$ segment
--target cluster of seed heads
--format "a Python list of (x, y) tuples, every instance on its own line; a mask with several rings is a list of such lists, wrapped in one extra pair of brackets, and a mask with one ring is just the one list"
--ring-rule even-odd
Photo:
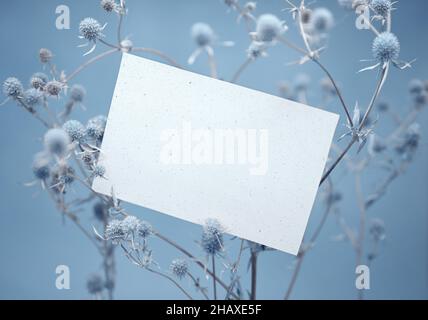
[(115, 244), (121, 243), (120, 241), (136, 237), (146, 238), (153, 233), (153, 229), (151, 225), (147, 222), (141, 220), (134, 216), (128, 216), (122, 220), (115, 219), (109, 222), (105, 231), (105, 239), (110, 240)]

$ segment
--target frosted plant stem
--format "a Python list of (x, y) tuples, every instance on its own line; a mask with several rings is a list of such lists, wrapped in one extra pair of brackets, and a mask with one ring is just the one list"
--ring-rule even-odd
[(51, 128), (51, 125), (45, 120), (40, 116), (37, 113), (33, 108), (29, 106), (20, 98), (17, 99), (17, 100), (22, 107), (45, 126), (47, 128)]
[(156, 49), (143, 47), (136, 47), (131, 49), (132, 52), (143, 52), (152, 54), (161, 58), (172, 65), (178, 68), (183, 69), (183, 67), (177, 62), (173, 59), (168, 56), (162, 52)]
[[(159, 233), (159, 232), (155, 231), (154, 234), (156, 236), (160, 239), (171, 245), (191, 259), (201, 268), (212, 277), (226, 290), (228, 290), (228, 286), (221, 280), (210, 270), (200, 261), (188, 251), (173, 241)], [(232, 293), (231, 294), (234, 298), (239, 300), (239, 298), (236, 294)]]
[(118, 49), (112, 49), (107, 51), (106, 51), (90, 59), (86, 62), (84, 63), (80, 66), (73, 72), (68, 76), (67, 76), (65, 80), (66, 84), (68, 82), (83, 70), (87, 67), (96, 62), (116, 52), (120, 52), (119, 51)]
[(232, 83), (236, 83), (238, 79), (244, 70), (250, 65), (253, 60), (252, 58), (247, 58), (244, 62), (238, 69), (233, 76), (230, 82)]
[(257, 280), (257, 253), (252, 251), (251, 254), (251, 287), (250, 300), (256, 300)]
[[(305, 255), (309, 250), (302, 250), (298, 255), (297, 259), (297, 263), (294, 269), (293, 274), (283, 300), (288, 300), (290, 297), (293, 290), (299, 274), (301, 269), (301, 268)], [(325, 211), (319, 224), (312, 236), (309, 243), (311, 244), (315, 243), (321, 232), (329, 215), (332, 208), (332, 201), (328, 199)], [(334, 192), (331, 181), (328, 186), (328, 197)]]
[(120, 50), (120, 46), (115, 45), (111, 44), (100, 38), (98, 38), (98, 41), (108, 47), (113, 48), (119, 50)]
[(217, 67), (214, 55), (211, 51), (207, 50), (208, 62), (210, 69), (210, 74), (212, 78), (216, 79), (218, 78)]
[(199, 287), (199, 281), (189, 272), (187, 272), (187, 275), (190, 277), (194, 284), (196, 288), (199, 288), (199, 290), (206, 300), (209, 300), (209, 297), (208, 296), (203, 289)]
[(217, 300), (217, 294), (216, 277), (215, 260), (215, 255), (212, 255), (212, 270), (213, 274), (212, 278), (213, 282), (213, 294), (214, 300)]
[(174, 279), (168, 275), (153, 269), (149, 268), (145, 268), (145, 269), (166, 279), (170, 281), (171, 282), (185, 294), (188, 299), (193, 300), (194, 300), (190, 294)]
[(344, 110), (346, 114), (347, 119), (350, 125), (353, 126), (353, 122), (348, 109), (345, 102), (341, 92), (338, 87), (334, 79), (330, 73), (324, 65), (316, 58), (312, 58), (312, 62), (313, 60), (324, 72), (330, 80), (333, 85), (341, 103)]
[[(364, 115), (358, 128), (360, 130), (362, 130), (371, 112), (380, 93), (386, 80), (388, 73), (389, 68), (389, 64), (384, 68), (382, 69), (380, 77), (374, 93), (371, 100), (369, 105)], [(320, 187), (326, 179), (336, 167), (351, 148), (357, 140), (357, 137), (353, 136), (351, 140), (343, 152), (339, 156), (333, 164), (327, 171), (323, 176), (320, 182)]]
[(122, 42), (121, 30), (122, 28), (123, 19), (123, 15), (120, 11), (119, 14), (119, 19), (117, 33), (118, 46), (120, 47)]
[[(356, 247), (357, 251), (356, 265), (358, 266), (362, 264), (364, 248), (365, 231), (366, 225), (366, 208), (361, 185), (361, 173), (357, 172), (355, 175), (355, 188), (360, 215), (359, 213), (359, 225), (358, 242)], [(358, 292), (358, 299), (361, 300), (363, 299), (363, 290), (359, 289)]]

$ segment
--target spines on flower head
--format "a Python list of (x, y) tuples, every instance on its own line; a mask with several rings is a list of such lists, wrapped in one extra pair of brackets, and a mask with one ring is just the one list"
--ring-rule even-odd
[(186, 260), (184, 259), (175, 259), (171, 262), (170, 269), (171, 271), (174, 276), (181, 280), (182, 279), (187, 276), (188, 270), (188, 264)]
[(85, 140), (86, 134), (86, 129), (84, 125), (80, 122), (76, 120), (70, 120), (66, 122), (65, 122), (63, 126), (64, 131), (67, 133), (71, 140), (71, 141), (82, 142)]
[(102, 32), (103, 28), (101, 25), (97, 20), (90, 17), (87, 17), (80, 22), (79, 27), (80, 36), (89, 41), (94, 41), (99, 37), (101, 36), (101, 30)]
[(125, 234), (122, 227), (122, 221), (115, 219), (111, 221), (110, 221), (107, 226), (105, 230), (105, 235), (106, 240), (110, 240), (114, 243), (112, 244), (117, 244), (122, 240), (124, 240), (125, 236)]
[(57, 156), (62, 157), (68, 152), (70, 142), (70, 138), (68, 134), (62, 129), (58, 128), (54, 128), (47, 131), (44, 137), (44, 144), (47, 151), (53, 155)]
[(382, 18), (387, 18), (390, 13), (392, 9), (392, 2), (389, 0), (371, 0), (370, 5), (371, 8), (376, 14), (377, 15)]
[(12, 98), (15, 99), (22, 97), (24, 89), (21, 82), (16, 78), (14, 77), (9, 77), (4, 81), (3, 86), (3, 93), (7, 96)]
[(40, 72), (33, 74), (31, 78), (30, 79), (30, 85), (31, 87), (39, 90), (43, 90), (43, 89), (49, 80), (47, 75), (41, 72)]
[(329, 9), (320, 7), (313, 10), (310, 21), (311, 26), (313, 31), (320, 33), (324, 33), (329, 31), (334, 25), (334, 19), (333, 15)]
[(113, 240), (114, 243), (117, 244), (121, 241), (129, 238), (140, 237), (144, 239), (148, 237), (153, 233), (153, 229), (151, 225), (147, 222), (141, 220), (134, 216), (128, 216), (121, 220), (112, 220), (108, 225), (106, 229), (105, 238), (108, 240)]
[(202, 238), (201, 241), (201, 245), (204, 251), (208, 254), (213, 255), (217, 254), (223, 250), (223, 235), (224, 229), (218, 221), (214, 219), (210, 219), (206, 221), (206, 222), (203, 228)]
[(398, 39), (393, 33), (387, 32), (383, 32), (376, 37), (373, 42), (372, 49), (374, 57), (380, 62), (383, 63), (389, 62), (398, 59), (400, 51), (400, 44)]
[(202, 22), (194, 23), (191, 29), (191, 35), (196, 44), (201, 47), (204, 47), (212, 44), (212, 43), (215, 39), (215, 34), (213, 30), (210, 25), (207, 24)]
[(58, 81), (54, 80), (47, 82), (44, 88), (45, 92), (50, 96), (54, 97), (58, 97), (62, 90), (65, 86), (64, 84)]
[(86, 96), (86, 89), (81, 85), (75, 84), (77, 85), (73, 85), (70, 90), (70, 99), (74, 102), (79, 103), (83, 102), (84, 97)]
[(99, 115), (89, 120), (86, 126), (86, 130), (88, 137), (98, 140), (101, 140), (104, 134), (107, 119), (104, 115)]
[(33, 107), (41, 103), (42, 102), (43, 94), (42, 92), (34, 88), (30, 88), (24, 92), (24, 100), (25, 102), (28, 106)]
[(284, 33), (287, 29), (284, 24), (284, 22), (278, 19), (275, 15), (271, 14), (262, 14), (257, 20), (255, 36), (256, 40), (263, 42), (270, 43), (275, 40)]
[(101, 0), (100, 3), (101, 8), (107, 12), (109, 13), (115, 11), (117, 6), (115, 0)]
[(50, 62), (53, 56), (52, 52), (49, 49), (45, 48), (41, 48), (39, 52), (39, 58), (41, 62), (41, 63), (45, 64)]
[(34, 157), (32, 167), (33, 172), (36, 178), (40, 180), (46, 180), (49, 178), (50, 174), (50, 169), (49, 162), (50, 164), (49, 156), (44, 152), (38, 152)]

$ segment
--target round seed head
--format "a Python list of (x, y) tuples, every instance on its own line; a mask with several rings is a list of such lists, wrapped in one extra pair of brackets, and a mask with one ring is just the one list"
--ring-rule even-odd
[(44, 137), (44, 144), (47, 151), (51, 154), (62, 157), (67, 153), (70, 141), (69, 135), (62, 129), (58, 128), (54, 128), (47, 131)]
[(329, 10), (325, 8), (316, 8), (313, 12), (311, 19), (311, 23), (313, 30), (320, 33), (324, 33), (330, 30), (334, 25), (334, 19), (333, 15), (330, 10)]
[(208, 24), (200, 22), (198, 22), (193, 25), (191, 29), (191, 36), (198, 46), (203, 47), (209, 45), (214, 41), (215, 37), (214, 31), (212, 29)]
[(33, 88), (40, 90), (42, 90), (48, 81), (48, 78), (46, 74), (39, 72), (41, 73), (36, 73), (31, 77), (30, 82), (30, 86)]
[(36, 154), (33, 160), (32, 169), (34, 174), (37, 179), (41, 180), (45, 180), (49, 178), (50, 174), (49, 160), (49, 156), (44, 152), (41, 152)]
[(258, 18), (256, 28), (257, 40), (264, 42), (272, 42), (285, 31), (285, 29), (282, 21), (279, 20), (275, 15), (269, 14), (263, 14)]
[(89, 17), (82, 20), (79, 25), (79, 31), (81, 36), (89, 41), (94, 41), (101, 35), (102, 27), (98, 21), (92, 18)]
[(17, 98), (23, 95), (23, 91), (24, 91), (22, 84), (17, 78), (13, 77), (9, 77), (4, 81), (3, 86), (3, 93), (7, 96), (13, 98)]
[(64, 86), (61, 82), (55, 80), (48, 82), (45, 86), (45, 90), (49, 96), (58, 97), (60, 93)]
[(188, 264), (186, 260), (182, 259), (174, 259), (171, 264), (170, 267), (170, 269), (173, 275), (177, 277), (177, 278), (181, 280), (182, 279), (187, 275), (188, 269)]
[(203, 249), (207, 254), (214, 255), (222, 251), (223, 247), (223, 229), (219, 222), (215, 220), (208, 220), (204, 226), (202, 235), (201, 244)]
[(116, 4), (114, 0), (101, 0), (100, 4), (103, 10), (104, 10), (109, 13), (114, 11), (115, 10), (117, 5)]
[(86, 135), (86, 130), (82, 123), (76, 120), (70, 120), (65, 123), (64, 122), (63, 128), (66, 133), (67, 133), (71, 140), (72, 141), (82, 142), (85, 139)]
[(103, 280), (99, 275), (95, 274), (91, 276), (90, 276), (88, 280), (87, 281), (87, 289), (90, 294), (98, 294), (103, 291), (104, 287), (104, 283)]
[(394, 60), (398, 59), (400, 51), (400, 44), (398, 38), (393, 34), (389, 32), (383, 32), (374, 39), (372, 47), (373, 55), (379, 62), (384, 63)]
[(377, 15), (382, 17), (385, 18), (388, 16), (392, 8), (392, 2), (389, 0), (371, 0), (370, 6)]
[(52, 52), (48, 49), (44, 48), (41, 48), (39, 52), (39, 58), (41, 62), (45, 64), (46, 63), (50, 62), (53, 56)]
[(75, 102), (79, 102), (78, 103), (82, 102), (86, 94), (86, 91), (84, 87), (80, 85), (73, 85), (70, 91), (70, 99)]
[(32, 88), (27, 90), (26, 90), (24, 94), (24, 100), (27, 105), (31, 107), (33, 107), (41, 103), (43, 95), (43, 93), (36, 89)]

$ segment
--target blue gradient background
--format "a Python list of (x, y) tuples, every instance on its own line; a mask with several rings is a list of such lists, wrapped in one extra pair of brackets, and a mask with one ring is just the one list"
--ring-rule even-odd
[[(85, 284), (89, 274), (102, 271), (100, 260), (95, 250), (70, 222), (64, 224), (47, 196), (34, 188), (23, 187), (23, 183), (32, 180), (31, 164), (33, 154), (41, 150), (42, 127), (12, 103), (0, 108), (0, 198), (1, 202), (0, 245), (0, 299), (88, 299)], [(427, 257), (428, 177), (427, 112), (421, 114), (423, 141), (414, 163), (405, 176), (400, 177), (382, 201), (369, 211), (369, 217), (381, 217), (386, 222), (387, 236), (380, 258), (371, 269), (371, 290), (366, 292), (366, 298), (423, 299), (428, 298)], [(0, 31), (1, 47), (0, 72), (1, 80), (13, 75), (27, 82), (32, 73), (42, 69), (37, 57), (38, 49), (45, 46), (54, 52), (56, 66), (70, 72), (88, 58), (82, 57), (84, 49), (78, 48), (78, 23), (83, 17), (91, 16), (108, 24), (105, 32), (110, 39), (115, 39), (116, 16), (103, 13), (96, 1), (17, 0), (13, 1), (1, 0)], [(142, 1), (128, 0), (129, 14), (125, 20), (124, 31), (136, 45), (156, 48), (165, 52), (184, 64), (194, 47), (188, 30), (194, 22), (203, 21), (210, 23), (222, 40), (235, 40), (235, 48), (217, 48), (220, 76), (229, 79), (243, 60), (249, 42), (243, 25), (237, 25), (235, 13), (229, 13), (220, 0), (146, 0)], [(315, 248), (307, 255), (292, 298), (305, 299), (352, 299), (356, 297), (354, 282), (355, 256), (348, 243), (333, 242), (331, 238), (340, 232), (334, 217), (330, 217)], [(332, 32), (328, 49), (321, 58), (342, 86), (347, 101), (351, 104), (357, 101), (366, 106), (375, 85), (376, 72), (355, 73), (365, 65), (358, 60), (371, 58), (372, 33), (358, 30), (354, 27), (354, 15), (339, 8), (335, 0), (317, 2), (334, 11), (337, 24)], [(423, 0), (399, 1), (393, 17), (393, 30), (401, 40), (403, 59), (419, 58), (413, 69), (401, 72), (393, 68), (382, 96), (399, 112), (404, 113), (410, 104), (406, 86), (412, 78), (427, 78), (428, 70), (426, 33), (428, 29), (428, 3)], [(312, 91), (308, 101), (315, 106), (322, 104), (318, 83), (323, 76), (314, 64), (287, 67), (286, 63), (297, 59), (296, 54), (283, 46), (278, 46), (269, 51), (269, 58), (257, 60), (243, 75), (239, 84), (277, 95), (277, 83), (282, 80), (293, 80), (298, 73), (305, 72), (312, 76)], [(131, 265), (122, 254), (117, 254), (117, 285), (115, 297), (123, 299), (183, 298), (182, 294), (168, 282)], [(87, 87), (86, 112), (77, 112), (76, 117), (83, 121), (94, 115), (108, 112), (120, 60), (119, 55), (105, 59), (80, 74), (75, 80)], [(292, 272), (293, 256), (278, 252), (266, 252), (260, 257), (258, 298), (282, 298)], [(149, 221), (157, 228), (202, 257), (195, 240), (200, 238), (200, 227), (130, 205), (136, 215)], [(337, 188), (344, 193), (343, 214), (352, 225), (356, 225), (358, 215), (353, 188), (353, 180), (338, 170), (333, 176)], [(55, 27), (55, 7), (60, 4), (69, 5), (71, 10), (71, 30), (58, 31)], [(178, 253), (153, 238), (154, 257), (164, 269)], [(62, 263), (71, 268), (71, 290), (56, 290), (55, 285), (55, 267)], [(287, 6), (284, 1), (259, 0), (257, 13), (272, 12), (289, 21), (291, 17), (280, 10)], [(310, 218), (309, 231), (317, 225), (323, 209), (318, 200)], [(199, 73), (207, 74), (206, 58), (202, 57), (190, 69)], [(364, 189), (372, 189), (379, 174), (366, 172)], [(390, 122), (381, 118), (377, 131), (381, 134), (392, 128)], [(90, 210), (80, 213), (87, 226), (95, 223)], [(241, 270), (244, 284), (250, 284), (245, 261)], [(300, 41), (292, 25), (288, 37)], [(338, 111), (340, 106), (334, 101), (328, 109)]]

